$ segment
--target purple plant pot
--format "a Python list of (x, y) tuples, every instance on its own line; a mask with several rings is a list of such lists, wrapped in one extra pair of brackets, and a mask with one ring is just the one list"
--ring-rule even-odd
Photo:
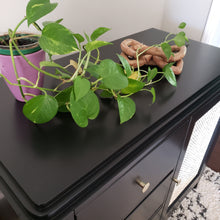
[[(15, 62), (17, 71), (19, 77), (24, 77), (35, 84), (38, 78), (38, 71), (32, 67), (26, 62), (22, 56), (18, 55), (14, 55)], [(0, 54), (0, 72), (12, 83), (18, 83), (16, 77), (12, 63), (11, 56), (9, 55), (4, 55)], [(29, 60), (35, 65), (39, 67), (40, 62), (45, 60), (45, 53), (42, 49), (37, 51), (29, 54), (25, 54), (28, 60)], [(24, 100), (21, 94), (19, 87), (14, 85), (10, 85), (10, 84), (6, 82), (7, 85), (11, 92), (18, 101), (24, 102)], [(39, 95), (41, 92), (39, 89), (22, 87), (22, 90), (24, 94), (26, 93), (35, 95)], [(43, 85), (44, 74), (40, 73), (40, 78), (38, 84), (39, 87), (42, 87)], [(34, 97), (30, 95), (25, 95), (26, 100), (29, 100)], [(22, 80), (21, 79), (21, 84), (24, 85), (30, 85), (29, 83)]]

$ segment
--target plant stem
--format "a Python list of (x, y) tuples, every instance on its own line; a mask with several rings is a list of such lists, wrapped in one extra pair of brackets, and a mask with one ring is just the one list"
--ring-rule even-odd
[(36, 87), (38, 85), (40, 78), (40, 72), (38, 70), (38, 75), (35, 85)]
[(32, 86), (34, 87), (32, 88), (36, 88), (37, 85), (36, 85), (32, 82), (24, 77), (19, 77), (18, 80), (22, 80), (28, 83)]
[(64, 82), (70, 82), (74, 80), (78, 75), (79, 71), (80, 70), (83, 63), (85, 59), (88, 55), (89, 54), (85, 54), (85, 55), (82, 59), (79, 65), (78, 66), (78, 67), (75, 72), (70, 79), (69, 79)]
[(55, 86), (57, 87), (52, 90), (56, 92), (57, 91), (59, 91), (57, 89), (64, 84), (65, 84), (65, 81), (62, 81), (59, 85)]
[(151, 46), (146, 49), (137, 55), (140, 56), (146, 52), (147, 51), (154, 47), (158, 47), (159, 45), (160, 44), (155, 44)]
[(139, 91), (144, 91), (151, 92), (151, 90), (144, 88), (146, 89), (142, 89)]
[(11, 38), (10, 40), (13, 45), (20, 55), (24, 58), (27, 63), (35, 69), (39, 71), (40, 72), (44, 73), (44, 74), (49, 76), (53, 78), (60, 79), (60, 77), (58, 76), (54, 76), (54, 75), (43, 70), (39, 68), (29, 61), (23, 54), (19, 48), (16, 44), (14, 40), (16, 39), (15, 36), (16, 33), (18, 29), (24, 21), (28, 20), (27, 19), (25, 16), (18, 24), (15, 28), (13, 32), (11, 33), (13, 34), (9, 34), (10, 38)]
[(29, 93), (25, 93), (24, 92), (25, 96), (29, 96), (36, 97), (36, 95)]
[(130, 96), (134, 94), (135, 93), (130, 93), (126, 95), (122, 95), (121, 97), (125, 98)]
[(38, 31), (42, 31), (42, 30), (39, 25), (35, 22), (34, 21), (33, 25)]
[(78, 62), (78, 66), (80, 64), (82, 55), (82, 47), (80, 43), (79, 44), (79, 51)]
[(111, 92), (115, 98), (116, 99), (117, 99), (117, 95), (113, 89), (111, 89)]
[(5, 44), (3, 45), (8, 46), (7, 42), (3, 39), (1, 37), (0, 40), (1, 44)]
[[(16, 33), (18, 29), (24, 21), (28, 18), (24, 17), (18, 24), (12, 32), (10, 30), (9, 33), (10, 38), (9, 45), (11, 58), (15, 74), (17, 81), (17, 85), (16, 83), (12, 83), (6, 78), (2, 75), (3, 77), (10, 85), (19, 86), (19, 89), (23, 99), (25, 100), (23, 101), (27, 101), (23, 92), (22, 87), (31, 88), (35, 88), (40, 90), (44, 92), (45, 94), (45, 90), (50, 91), (55, 91), (52, 89), (47, 89), (39, 87), (37, 87), (37, 83), (35, 86), (32, 82), (29, 81), (25, 78), (19, 78), (18, 73), (16, 67), (15, 61), (13, 53), (13, 45), (18, 52), (30, 66), (37, 70), (38, 70), (38, 75), (39, 77), (39, 72), (41, 72), (51, 77), (58, 79), (61, 77), (57, 76), (54, 76), (54, 75), (43, 70), (34, 65), (33, 63), (26, 58), (17, 45), (15, 41), (18, 39), (23, 38), (21, 37), (16, 37)], [(33, 84), (29, 86), (27, 85), (22, 85), (20, 80), (22, 79), (26, 81), (31, 84)], [(29, 35), (25, 37), (32, 36), (34, 35)], [(37, 81), (38, 82), (39, 78)], [(36, 36), (35, 34), (34, 36)]]
[(136, 57), (137, 62), (138, 72), (138, 76), (139, 78), (140, 71), (139, 58), (139, 54), (138, 53), (141, 48), (138, 48), (136, 52), (136, 55), (137, 59)]
[(145, 84), (145, 86), (148, 86), (156, 83), (160, 81), (164, 78), (164, 75), (162, 75), (159, 79), (154, 81), (150, 81), (149, 83)]
[(95, 65), (99, 62), (100, 58), (100, 53), (99, 49), (95, 49), (97, 50), (97, 57), (95, 63)]
[(16, 78), (18, 83), (19, 89), (23, 99), (26, 101), (25, 96), (22, 89), (20, 80), (17, 78), (19, 78), (16, 66), (14, 57), (13, 53), (13, 49), (12, 44), (14, 40), (13, 39), (17, 30), (20, 26), (26, 19), (26, 17), (22, 19), (15, 28), (13, 32), (11, 34), (11, 31), (9, 31), (10, 40), (9, 43), (10, 52), (12, 63)]
[(31, 35), (26, 35), (18, 37), (14, 37), (13, 40), (17, 40), (26, 38), (35, 37), (39, 37), (39, 35), (35, 34), (29, 34)]
[(136, 58), (138, 70), (138, 76), (140, 73), (139, 59), (139, 55), (140, 56), (150, 49), (156, 46), (159, 46), (155, 44), (156, 45), (153, 45), (149, 47), (143, 51), (139, 53), (139, 51), (141, 48), (141, 47), (137, 49), (136, 54)]
[(23, 99), (25, 100), (23, 101), (27, 101), (23, 92), (21, 85), (21, 80), (20, 82), (19, 78), (16, 66), (14, 57), (13, 52), (12, 43), (10, 39), (9, 43), (10, 53), (13, 67), (16, 78), (18, 83), (19, 89)]
[[(28, 88), (35, 88), (45, 92), (45, 91), (49, 91), (54, 92), (54, 89), (45, 88), (41, 87), (34, 86), (24, 85), (23, 84), (19, 85), (18, 83), (13, 83), (8, 80), (4, 75), (0, 73), (0, 76), (3, 77), (6, 82), (10, 84), (10, 85), (23, 87)], [(58, 89), (56, 92), (60, 92)]]
[(9, 36), (13, 39), (18, 29), (24, 21), (28, 20), (27, 19), (25, 16), (18, 24), (15, 28), (14, 31), (13, 31), (11, 36)]
[(98, 79), (90, 84), (92, 85), (90, 86), (95, 86), (96, 87), (98, 83), (99, 82), (104, 78), (100, 78)]
[(56, 79), (60, 79), (60, 77), (52, 74), (48, 72), (43, 70), (36, 66), (29, 60), (28, 60), (24, 54), (23, 54), (14, 41), (12, 41), (13, 45), (18, 52), (25, 60), (30, 66), (42, 73)]
[(87, 55), (88, 55), (86, 61), (86, 62), (84, 66), (83, 71), (81, 75), (83, 76), (85, 73), (88, 66), (91, 54), (91, 52), (88, 52)]

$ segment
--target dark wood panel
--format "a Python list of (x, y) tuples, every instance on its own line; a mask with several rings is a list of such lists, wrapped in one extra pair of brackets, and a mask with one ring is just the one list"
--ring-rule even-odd
[(160, 207), (160, 209), (154, 214), (150, 220), (161, 220), (162, 211), (162, 207)]
[(160, 208), (161, 207), (166, 195), (169, 188), (169, 186), (172, 180), (172, 176), (173, 172), (172, 172), (149, 196), (149, 197), (146, 198), (125, 220), (147, 220), (153, 216)]
[[(153, 106), (151, 94), (141, 93), (132, 97), (136, 103), (137, 111), (134, 117), (127, 123), (120, 126), (117, 109), (117, 102), (100, 100), (101, 112), (98, 118), (90, 122), (88, 128), (84, 129), (78, 128), (73, 122), (70, 115), (58, 114), (53, 121), (43, 125), (35, 125), (31, 123), (23, 116), (22, 111), (23, 104), (15, 101), (10, 94), (5, 84), (1, 81), (0, 92), (0, 101), (1, 105), (0, 112), (0, 137), (1, 141), (0, 154), (0, 163), (1, 185), (7, 198), (11, 196), (10, 202), (26, 215), (28, 220), (34, 218), (42, 219), (59, 218), (61, 214), (66, 214), (81, 204), (128, 165), (128, 156), (129, 163), (146, 150), (151, 148), (154, 140), (159, 140), (165, 136), (167, 132), (178, 124), (180, 120), (184, 120), (196, 109), (195, 102), (201, 98), (206, 101), (219, 94), (219, 86), (220, 78), (219, 74), (220, 64), (219, 60), (220, 54), (220, 49), (190, 40), (190, 45), (184, 60), (184, 66), (183, 73), (177, 77), (177, 87), (172, 87), (163, 79), (155, 88), (158, 98)], [(150, 29), (127, 37), (133, 38), (146, 44), (158, 43), (165, 37), (166, 33), (155, 29)], [(103, 47), (101, 51), (102, 58), (114, 58), (118, 63), (116, 53), (120, 53), (120, 43), (125, 38), (114, 41), (114, 46)], [(70, 57), (66, 57), (59, 60), (60, 63), (67, 63)], [(149, 143), (143, 147), (142, 142)], [(51, 80), (46, 84), (53, 85)]]
[[(76, 210), (77, 219), (80, 220), (94, 219), (99, 220), (105, 219), (106, 220), (119, 220), (125, 218), (133, 209), (135, 207), (153, 190), (154, 190), (157, 185), (161, 183), (164, 178), (175, 168), (185, 137), (188, 127), (188, 120), (185, 123), (175, 128), (168, 137), (157, 146), (156, 149), (139, 162), (130, 170), (126, 174), (122, 174), (122, 177), (115, 183), (108, 188), (105, 192), (95, 199), (93, 199), (90, 203), (86, 202), (86, 204)], [(141, 188), (135, 181), (138, 177), (144, 182), (149, 182), (150, 186), (147, 192), (143, 194)]]

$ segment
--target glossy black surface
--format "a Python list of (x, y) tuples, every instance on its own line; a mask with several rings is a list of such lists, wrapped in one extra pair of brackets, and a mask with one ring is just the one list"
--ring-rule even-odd
[[(182, 74), (177, 77), (177, 89), (163, 81), (155, 87), (157, 95), (156, 103), (151, 105), (152, 98), (149, 93), (142, 93), (133, 97), (136, 103), (137, 111), (133, 119), (123, 125), (119, 125), (119, 119), (116, 102), (112, 101), (100, 100), (101, 106), (101, 112), (97, 119), (90, 122), (88, 128), (83, 129), (76, 126), (69, 115), (60, 114), (52, 121), (43, 125), (34, 125), (23, 116), (22, 109), (23, 104), (14, 100), (3, 82), (0, 83), (0, 141), (0, 182), (6, 193), (10, 193), (14, 199), (15, 203), (36, 215), (54, 215), (65, 207), (67, 208), (94, 190), (98, 183), (89, 188), (90, 184), (95, 181), (120, 162), (131, 152), (141, 152), (138, 142), (143, 137), (151, 142), (151, 138), (160, 137), (171, 126), (178, 122), (174, 119), (191, 106), (197, 100), (206, 94), (211, 97), (219, 93), (220, 49), (192, 41), (191, 40), (184, 61), (184, 68)], [(146, 44), (158, 43), (164, 38), (165, 33), (154, 28), (134, 35), (128, 36)], [(120, 53), (119, 43), (124, 39), (120, 39), (114, 42), (114, 46), (108, 46), (102, 49), (101, 54), (103, 58), (113, 58), (117, 60), (116, 53)], [(59, 63), (68, 63), (68, 58), (62, 58)]]
[[(184, 143), (185, 133), (187, 133), (189, 121), (185, 121), (187, 122), (174, 128), (167, 137), (156, 145), (153, 150), (146, 154), (144, 151), (141, 157), (136, 159), (131, 169), (127, 171), (124, 170), (118, 175), (117, 180), (110, 181), (111, 183), (107, 183), (100, 191), (95, 194), (96, 198), (92, 198), (84, 204), (76, 209), (77, 220), (98, 219), (112, 220), (113, 219), (125, 219), (126, 216), (147, 197), (160, 185), (175, 168), (179, 155)], [(141, 187), (134, 181), (138, 178), (145, 182), (151, 184), (144, 194)], [(159, 203), (154, 198), (151, 202), (153, 207), (159, 208), (164, 198), (162, 196)], [(167, 191), (162, 186), (164, 195)], [(171, 178), (169, 178), (169, 183), (171, 182)]]
[(165, 200), (166, 192), (168, 191), (170, 183), (172, 179), (172, 172), (157, 188), (153, 191), (151, 195), (147, 198), (135, 209), (133, 213), (132, 213), (124, 220), (146, 220), (151, 218), (154, 214), (154, 213), (158, 211), (158, 210), (162, 205), (164, 198)]

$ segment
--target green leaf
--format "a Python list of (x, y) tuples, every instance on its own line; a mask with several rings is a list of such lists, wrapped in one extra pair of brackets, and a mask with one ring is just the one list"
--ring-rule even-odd
[(83, 103), (77, 102), (76, 103), (75, 99), (73, 91), (70, 96), (70, 111), (73, 118), (76, 124), (80, 127), (87, 127), (88, 125), (88, 119), (86, 109), (84, 109)]
[(85, 37), (89, 43), (91, 41), (89, 36), (85, 33), (84, 32)]
[[(54, 67), (59, 68), (65, 72), (66, 72), (66, 73), (61, 72), (59, 69), (56, 69), (56, 72), (54, 73), (59, 74), (63, 77), (61, 78), (70, 78), (70, 75), (68, 75), (71, 74), (71, 73), (67, 71), (64, 67), (59, 64), (56, 63), (52, 61), (41, 61), (40, 64), (40, 68), (47, 67)], [(70, 73), (68, 74), (65, 74), (68, 73)]]
[(60, 75), (62, 79), (70, 79), (71, 77), (69, 74), (65, 73), (64, 73), (58, 69), (56, 69), (55, 73), (58, 75)]
[(127, 77), (129, 77), (132, 73), (130, 65), (126, 59), (122, 56), (118, 54), (117, 55), (120, 60), (120, 61), (122, 64), (125, 70)]
[(50, 3), (50, 1), (48, 0), (30, 0), (28, 4), (27, 3), (26, 11), (26, 15), (28, 23), (28, 26), (33, 23), (35, 22), (44, 16), (48, 14), (52, 11), (57, 7), (58, 3)]
[(90, 65), (89, 66), (86, 70), (87, 72), (91, 74), (91, 75), (97, 79), (100, 78), (99, 74), (97, 73), (98, 65), (92, 64)]
[(163, 43), (162, 42), (161, 47), (167, 59), (168, 61), (171, 55), (172, 55), (172, 51), (171, 46), (167, 43)]
[(70, 53), (74, 51), (77, 51), (78, 49), (76, 42), (70, 30), (69, 30), (60, 24), (56, 23), (51, 23), (47, 25), (46, 25), (42, 31), (42, 35), (39, 41), (41, 48), (46, 52), (52, 55), (61, 55)]
[(189, 40), (187, 36), (185, 36), (185, 41), (189, 42)]
[(145, 85), (145, 83), (137, 80), (131, 79), (129, 77), (128, 82), (128, 86), (120, 91), (122, 92), (121, 93), (125, 94), (129, 94), (133, 93), (132, 94), (137, 92), (141, 90)]
[(110, 92), (105, 90), (101, 92), (100, 97), (105, 98), (112, 98), (113, 96), (114, 95)]
[(171, 66), (174, 64), (172, 63), (170, 63), (166, 65), (163, 69), (164, 75), (167, 80), (171, 85), (175, 86), (177, 85), (176, 82), (176, 78), (174, 73), (172, 69), (171, 70)]
[(85, 41), (85, 39), (81, 34), (75, 33), (73, 35), (77, 40), (80, 44), (81, 43)]
[(55, 97), (58, 103), (59, 108), (58, 111), (63, 112), (68, 112), (68, 108), (67, 110), (66, 105), (70, 103), (70, 95), (73, 90), (73, 86), (71, 86), (67, 88), (58, 93)]
[(98, 97), (94, 94), (94, 92), (90, 90), (84, 97), (77, 101), (76, 102), (74, 92), (71, 92), (70, 99), (70, 108), (71, 114), (74, 120), (79, 127), (87, 127), (88, 125), (88, 119), (95, 119), (98, 115), (100, 109)]
[(91, 40), (94, 41), (99, 37), (111, 29), (104, 27), (100, 27), (95, 30), (94, 31), (91, 35)]
[(54, 22), (55, 21), (46, 21), (42, 22), (43, 26), (45, 26), (51, 23), (60, 23), (64, 20), (63, 19), (59, 19)]
[(58, 109), (58, 104), (55, 98), (51, 96), (47, 95), (40, 95), (33, 98), (26, 102), (23, 108), (23, 113), (28, 119), (34, 123), (39, 124), (45, 123), (49, 121), (53, 118), (54, 118), (57, 113)]
[(184, 32), (180, 32), (174, 37), (174, 41), (176, 45), (180, 47), (184, 45), (185, 45), (186, 37), (185, 38), (185, 33)]
[(63, 18), (61, 18), (57, 20), (56, 19), (55, 23), (59, 23), (58, 24), (62, 22), (63, 20)]
[(91, 120), (95, 119), (98, 115), (100, 110), (99, 100), (98, 98), (93, 91), (90, 90), (83, 98), (78, 101), (81, 101), (83, 103), (87, 110), (87, 115), (90, 120)]
[(97, 89), (104, 90), (109, 89), (102, 83), (100, 83), (98, 87), (97, 88)]
[(131, 98), (127, 97), (124, 97), (118, 96), (117, 99), (119, 111), (120, 120), (120, 124), (121, 124), (131, 119), (135, 113), (136, 111), (136, 106), (134, 102)]
[(103, 46), (110, 45), (113, 43), (102, 41), (91, 41), (89, 42), (84, 46), (86, 51), (89, 52), (90, 52)]
[(158, 72), (157, 68), (156, 67), (152, 69), (149, 67), (148, 70), (147, 80), (148, 82), (154, 79)]
[(46, 66), (49, 67), (55, 67), (59, 68), (64, 69), (64, 67), (52, 61), (41, 61), (40, 64), (40, 68), (42, 68)]
[(186, 24), (187, 23), (183, 22), (179, 24), (178, 28), (183, 29), (185, 28)]
[(152, 87), (150, 91), (153, 97), (152, 99), (152, 103), (155, 103), (156, 97), (155, 89)]
[(112, 60), (108, 59), (102, 61), (101, 62), (99, 65), (95, 65), (90, 68), (86, 69), (89, 71), (87, 72), (93, 72), (93, 74), (95, 73), (100, 76), (100, 77), (104, 79), (102, 80), (103, 84), (106, 88), (118, 90), (122, 89), (128, 86), (128, 79), (124, 73), (124, 72), (123, 68)]
[(75, 100), (77, 101), (83, 97), (89, 92), (90, 88), (90, 83), (87, 79), (83, 78), (80, 76), (78, 76), (74, 81), (74, 88)]

